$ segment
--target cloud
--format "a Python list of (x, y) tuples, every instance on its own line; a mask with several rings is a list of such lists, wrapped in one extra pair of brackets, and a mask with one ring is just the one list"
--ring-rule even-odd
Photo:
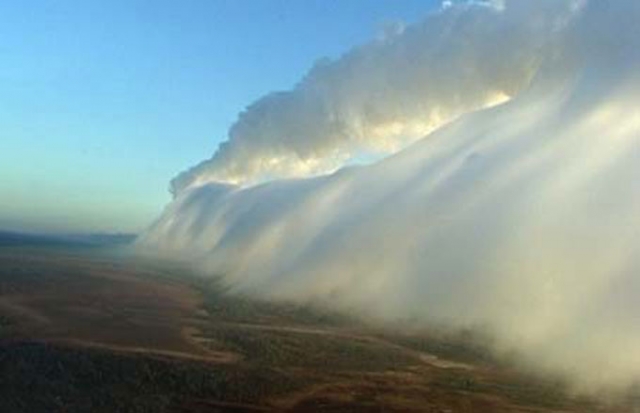
[(433, 14), (419, 24), (407, 27), (397, 25), (375, 40), (352, 50), (337, 60), (321, 59), (291, 91), (270, 93), (247, 107), (229, 131), (228, 140), (220, 146), (213, 157), (174, 178), (171, 191), (176, 194), (191, 186), (211, 182), (221, 182), (248, 185), (270, 179), (318, 175), (333, 171), (353, 158), (365, 155), (383, 155), (393, 153), (464, 113), (503, 102), (527, 86), (540, 63), (542, 49), (561, 17), (569, 13), (566, 2), (551, 0), (536, 1), (541, 5), (532, 8), (527, 2), (520, 0), (517, 6), (504, 10), (497, 3), (479, 2), (458, 3)]
[[(249, 108), (232, 131), (230, 141), (215, 157), (178, 179), (175, 199), (137, 243), (142, 250), (186, 258), (207, 274), (220, 275), (233, 289), (275, 299), (324, 302), (390, 323), (405, 319), (423, 325), (481, 329), (493, 338), (496, 353), (517, 353), (521, 362), (537, 371), (562, 375), (580, 389), (623, 389), (640, 378), (640, 300), (640, 214), (640, 87), (639, 2), (518, 1), (507, 1), (502, 9), (457, 4), (398, 35), (392, 44), (372, 43), (349, 53), (342, 59), (316, 67), (294, 91), (271, 95)], [(252, 186), (225, 184), (264, 175), (314, 174), (360, 150), (383, 147), (390, 151), (403, 146), (407, 129), (417, 132), (436, 128), (433, 133), (373, 165), (343, 168), (332, 174), (300, 179), (276, 180)], [(496, 92), (510, 96), (508, 103), (484, 108)]]

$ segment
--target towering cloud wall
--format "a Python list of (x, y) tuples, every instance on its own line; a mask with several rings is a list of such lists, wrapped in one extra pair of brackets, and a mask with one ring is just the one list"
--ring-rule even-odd
[[(275, 299), (328, 302), (347, 311), (366, 313), (385, 323), (409, 319), (418, 324), (481, 329), (493, 338), (497, 352), (515, 352), (526, 363), (542, 371), (565, 376), (582, 389), (623, 388), (640, 379), (640, 215), (640, 3), (633, 0), (599, 1), (511, 1), (505, 3), (452, 5), (403, 32), (348, 53), (343, 59), (316, 67), (293, 91), (270, 96), (250, 107), (231, 131), (229, 142), (209, 160), (174, 180), (175, 199), (137, 243), (145, 250), (189, 259), (204, 272), (221, 276), (234, 289)], [(430, 134), (387, 158), (368, 166), (345, 168), (328, 175), (250, 184), (265, 177), (312, 174), (333, 168), (360, 150), (395, 150), (415, 138), (414, 133), (434, 128)], [(491, 107), (497, 96), (509, 96), (508, 102)]]

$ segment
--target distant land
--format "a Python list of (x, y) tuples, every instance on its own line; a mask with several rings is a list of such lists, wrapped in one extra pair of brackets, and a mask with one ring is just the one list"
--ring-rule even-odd
[(113, 245), (121, 245), (129, 243), (135, 239), (136, 235), (127, 233), (101, 233), (79, 234), (42, 234), (3, 230), (0, 230), (0, 247), (5, 246), (56, 246), (93, 247)]

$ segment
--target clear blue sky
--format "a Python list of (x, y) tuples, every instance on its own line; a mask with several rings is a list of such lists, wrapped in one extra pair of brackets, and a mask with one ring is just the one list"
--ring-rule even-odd
[(167, 188), (170, 178), (180, 171), (211, 155), (240, 111), (253, 100), (273, 90), (290, 88), (320, 56), (337, 57), (353, 46), (371, 39), (386, 21), (417, 21), (439, 4), (439, 0), (71, 0), (7, 0), (0, 3), (0, 229), (54, 232), (139, 231), (152, 221), (170, 199)]

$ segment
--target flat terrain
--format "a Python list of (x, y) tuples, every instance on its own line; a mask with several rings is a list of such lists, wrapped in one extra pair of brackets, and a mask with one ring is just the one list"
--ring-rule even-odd
[(262, 411), (323, 412), (632, 412), (631, 400), (613, 405), (566, 395), (559, 383), (539, 381), (492, 360), (489, 354), (466, 337), (448, 337), (423, 331), (410, 333), (382, 331), (325, 311), (287, 304), (275, 304), (224, 294), (215, 281), (199, 279), (177, 268), (149, 262), (137, 262), (93, 249), (8, 245), (0, 248), (0, 412), (50, 412), (257, 412)]

